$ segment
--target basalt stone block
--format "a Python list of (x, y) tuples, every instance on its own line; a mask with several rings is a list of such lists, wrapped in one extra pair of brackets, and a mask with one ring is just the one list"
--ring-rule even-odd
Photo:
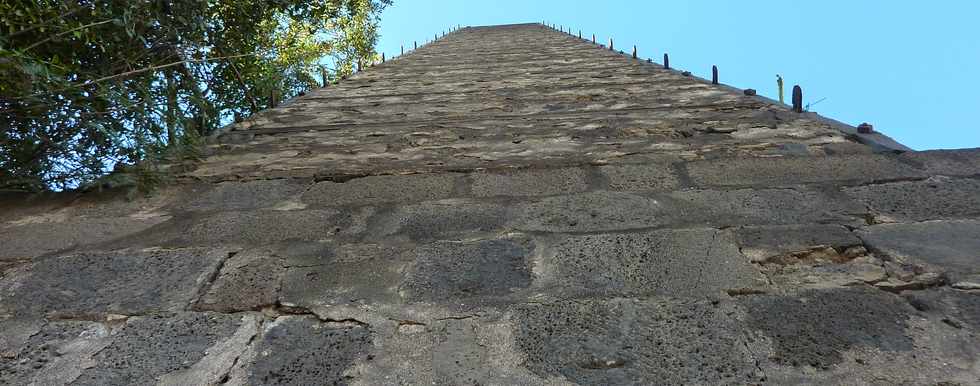
[(356, 211), (327, 209), (317, 210), (287, 211), (268, 210), (233, 212), (222, 212), (211, 215), (198, 215), (175, 225), (166, 236), (170, 238), (169, 244), (184, 245), (207, 245), (224, 244), (261, 245), (290, 240), (313, 241), (344, 237), (355, 237), (364, 231), (369, 216), (374, 212), (369, 208), (362, 208)]
[[(257, 333), (255, 317), (250, 315), (237, 315), (202, 313), (180, 313), (171, 315), (160, 314), (151, 316), (130, 318), (122, 329), (113, 336), (112, 343), (92, 357), (94, 364), (80, 375), (73, 385), (110, 385), (155, 384), (188, 373), (194, 373), (198, 368), (209, 364), (200, 362), (215, 359), (210, 356), (223, 348), (221, 344), (233, 339), (240, 345), (239, 351), (244, 350), (249, 338)], [(204, 384), (220, 382), (221, 370), (211, 379), (193, 376), (191, 382)], [(234, 339), (240, 329), (244, 329), (245, 339)], [(233, 365), (230, 361), (222, 364), (229, 369)]]
[(517, 208), (518, 216), (514, 221), (514, 226), (520, 230), (554, 232), (580, 232), (589, 231), (593, 232), (641, 228), (659, 226), (669, 223), (679, 213), (671, 213), (674, 207), (651, 198), (626, 193), (610, 192), (593, 192), (583, 194), (551, 197), (526, 203)]
[(7, 224), (0, 224), (0, 260), (22, 260), (83, 246), (94, 245), (131, 235), (150, 228), (169, 219), (169, 216), (151, 216), (143, 218), (128, 217), (108, 218), (77, 217), (54, 221), (27, 222), (19, 225)]
[(928, 173), (932, 175), (959, 176), (970, 176), (980, 174), (980, 149), (962, 149), (958, 150), (937, 150), (917, 152), (909, 152), (901, 154), (901, 158), (915, 164), (920, 165)]
[(934, 177), (923, 181), (901, 182), (863, 186), (845, 189), (846, 194), (869, 205), (880, 222), (897, 222), (965, 218), (977, 217), (980, 213), (980, 180), (970, 179), (958, 179), (943, 177)]
[[(0, 383), (10, 385), (45, 384), (68, 384), (75, 380), (87, 366), (91, 366), (92, 357), (111, 343), (110, 329), (102, 324), (89, 321), (60, 321), (48, 323), (41, 322), (25, 341), (14, 347), (4, 347), (3, 354), (0, 358)], [(6, 329), (11, 326), (9, 321), (0, 323), (5, 336), (16, 332)]]
[(571, 237), (559, 242), (551, 248), (553, 254), (545, 259), (534, 271), (541, 273), (540, 286), (556, 286), (560, 291), (574, 295), (615, 296), (655, 295), (677, 297), (703, 297), (720, 296), (727, 290), (740, 290), (750, 288), (765, 288), (766, 280), (739, 251), (731, 236), (714, 229), (685, 229), (626, 234), (606, 234)]
[(435, 302), (454, 301), (471, 298), (489, 298), (505, 296), (516, 290), (528, 287), (532, 278), (529, 257), (534, 247), (515, 240), (487, 240), (476, 242), (439, 242), (419, 247), (412, 252), (415, 257), (415, 262), (409, 269), (399, 289), (408, 299)]
[(772, 339), (776, 350), (770, 359), (779, 365), (798, 366), (809, 366), (819, 369), (825, 369), (844, 360), (843, 353), (855, 347), (868, 347), (888, 351), (909, 351), (913, 349), (913, 341), (906, 333), (911, 308), (901, 297), (868, 287), (810, 290), (794, 294), (780, 295), (760, 295), (740, 297), (739, 302), (746, 310), (750, 327), (759, 331)]
[(223, 264), (220, 272), (195, 305), (195, 310), (223, 312), (235, 312), (257, 310), (263, 307), (275, 305), (278, 300), (278, 292), (281, 286), (282, 275), (285, 271), (283, 258), (278, 256), (275, 248), (262, 248), (258, 249), (250, 249), (234, 255)]
[(377, 223), (380, 233), (387, 236), (398, 235), (404, 236), (417, 241), (462, 238), (469, 234), (479, 234), (499, 231), (509, 219), (511, 211), (506, 206), (490, 202), (484, 202), (469, 200), (451, 199), (398, 207), (388, 213), (380, 214)]
[(527, 369), (544, 378), (561, 378), (577, 384), (751, 384), (761, 382), (765, 376), (756, 370), (755, 363), (757, 359), (744, 342), (744, 330), (725, 308), (708, 302), (677, 303), (632, 299), (586, 300), (524, 305), (514, 309), (515, 337), (518, 346), (526, 355)]
[(768, 258), (787, 253), (804, 251), (819, 247), (844, 248), (861, 245), (862, 241), (846, 227), (838, 225), (806, 224), (802, 225), (756, 226), (741, 227), (732, 230), (742, 253), (754, 261), (762, 261)]
[(257, 343), (255, 360), (248, 369), (247, 384), (254, 385), (280, 385), (345, 384), (349, 383), (348, 370), (356, 361), (367, 360), (368, 353), (372, 348), (372, 339), (370, 330), (364, 326), (346, 327), (331, 326), (311, 317), (281, 317), (266, 327)]
[(482, 197), (507, 196), (535, 196), (576, 193), (588, 190), (588, 172), (581, 168), (563, 168), (561, 169), (538, 169), (524, 170), (502, 173), (474, 173), (469, 175), (472, 180), (472, 192), (475, 196)]
[(239, 182), (235, 181), (210, 184), (198, 187), (202, 192), (194, 193), (195, 199), (179, 207), (182, 209), (198, 211), (239, 210), (264, 209), (271, 209), (295, 199), (311, 185), (313, 181), (306, 179), (276, 179)]
[(324, 244), (295, 244), (288, 250), (279, 252), (284, 258), (285, 273), (282, 280), (280, 302), (285, 305), (305, 307), (339, 305), (345, 305), (358, 302), (379, 303), (397, 303), (401, 301), (396, 289), (402, 278), (403, 272), (410, 261), (399, 248), (374, 244), (348, 244), (344, 245)]
[(68, 255), (47, 257), (36, 261), (21, 275), (15, 275), (4, 279), (14, 282), (13, 288), (14, 294), (2, 301), (3, 309), (17, 313), (45, 314), (49, 313), (64, 314), (110, 313), (126, 315), (185, 309), (197, 297), (201, 288), (217, 270), (222, 261), (228, 256), (228, 251), (204, 249), (178, 249), (174, 250), (154, 250), (102, 252), (91, 252)]
[(894, 261), (904, 264), (924, 263), (938, 267), (945, 271), (948, 281), (953, 284), (961, 279), (980, 274), (980, 220), (953, 220), (951, 221), (932, 221), (904, 224), (885, 224), (872, 226), (858, 230), (857, 233), (874, 252), (881, 254)]
[(679, 188), (679, 181), (673, 172), (671, 164), (645, 164), (641, 165), (613, 165), (600, 167), (600, 170), (608, 181), (609, 189), (615, 191), (648, 191), (652, 192), (671, 191)]
[(736, 158), (689, 162), (686, 166), (689, 174), (695, 183), (700, 186), (754, 186), (766, 188), (833, 181), (840, 182), (869, 182), (912, 177), (922, 177), (926, 173), (901, 162), (896, 158), (883, 155), (843, 155), (835, 156), (746, 158)]
[(323, 207), (353, 205), (362, 205), (386, 203), (409, 203), (443, 199), (452, 197), (456, 184), (461, 178), (461, 174), (451, 173), (443, 174), (422, 174), (362, 177), (343, 182), (333, 182), (329, 181), (319, 182), (302, 196), (302, 201), (314, 207)]
[(702, 224), (715, 226), (804, 224), (811, 223), (864, 224), (867, 209), (859, 203), (846, 197), (809, 189), (741, 189), (737, 190), (695, 190), (675, 192), (666, 197), (677, 201), (675, 217), (689, 224)]

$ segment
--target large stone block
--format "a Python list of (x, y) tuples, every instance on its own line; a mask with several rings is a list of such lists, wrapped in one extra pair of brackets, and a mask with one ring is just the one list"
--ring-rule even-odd
[(398, 207), (387, 213), (380, 214), (376, 224), (378, 228), (374, 229), (379, 235), (390, 236), (403, 236), (418, 241), (429, 241), (443, 239), (457, 239), (468, 238), (480, 234), (493, 233), (500, 230), (509, 219), (511, 211), (508, 207), (497, 203), (471, 200), (451, 199)]
[(747, 347), (743, 330), (738, 321), (727, 315), (726, 307), (719, 307), (707, 302), (675, 303), (633, 299), (589, 300), (524, 305), (514, 310), (515, 338), (518, 346), (526, 355), (526, 367), (543, 378), (559, 378), (578, 384), (752, 384), (762, 382), (766, 376), (756, 369), (755, 363), (758, 359)]
[(685, 164), (689, 174), (696, 184), (703, 187), (718, 186), (748, 186), (766, 188), (810, 183), (829, 182), (863, 183), (903, 178), (924, 176), (924, 172), (899, 161), (897, 158), (883, 155), (847, 155), (843, 156), (797, 157), (737, 158), (690, 162)]
[(863, 186), (845, 189), (848, 195), (870, 206), (878, 222), (896, 222), (975, 217), (980, 215), (980, 180), (970, 179), (954, 179), (943, 177), (934, 177), (924, 181), (902, 182)]
[(417, 174), (407, 175), (373, 176), (357, 178), (342, 183), (329, 181), (319, 182), (302, 196), (302, 201), (313, 207), (320, 207), (390, 203), (409, 203), (442, 199), (452, 197), (457, 183), (461, 178), (461, 174), (448, 173), (444, 174)]
[(958, 150), (939, 150), (902, 153), (901, 158), (915, 164), (921, 165), (924, 170), (931, 175), (960, 176), (970, 176), (980, 174), (980, 149), (962, 149)]
[(235, 181), (201, 185), (196, 187), (198, 191), (184, 193), (191, 201), (178, 206), (182, 209), (198, 211), (240, 210), (269, 209), (288, 205), (298, 200), (298, 196), (311, 186), (312, 181), (307, 179), (274, 179), (240, 182)]
[(805, 251), (820, 247), (828, 247), (842, 249), (862, 245), (861, 240), (846, 227), (838, 225), (806, 224), (802, 225), (754, 226), (741, 227), (732, 230), (742, 253), (754, 261), (763, 261), (769, 258), (788, 253)]
[(278, 252), (284, 259), (283, 263), (286, 270), (282, 280), (280, 302), (287, 306), (311, 308), (317, 306), (349, 305), (353, 303), (390, 304), (402, 302), (397, 290), (405, 269), (410, 262), (398, 248), (374, 244), (351, 244), (343, 245), (310, 243), (308, 244), (293, 244), (289, 249)]
[(195, 300), (201, 289), (228, 255), (229, 251), (204, 249), (178, 249), (174, 250), (129, 250), (110, 252), (90, 252), (59, 256), (52, 256), (37, 260), (22, 273), (5, 278), (13, 292), (0, 302), (6, 311), (26, 315), (41, 315), (49, 313), (72, 315), (107, 313), (129, 315), (163, 311), (182, 310)]
[(867, 209), (857, 202), (842, 196), (820, 191), (797, 188), (793, 189), (750, 189), (728, 190), (694, 190), (671, 193), (668, 197), (678, 201), (672, 215), (688, 224), (701, 224), (719, 227), (746, 225), (821, 224), (827, 223), (857, 225), (865, 223)]
[(678, 215), (670, 213), (675, 207), (647, 197), (625, 193), (609, 192), (594, 192), (583, 194), (551, 197), (522, 204), (517, 208), (518, 215), (514, 221), (514, 226), (518, 229), (530, 231), (559, 232), (609, 231), (614, 230), (644, 228), (669, 224)]
[(948, 280), (954, 284), (962, 280), (980, 282), (980, 220), (957, 220), (955, 221), (933, 221), (905, 224), (882, 224), (861, 229), (856, 232), (873, 251), (901, 264), (929, 264), (939, 268), (946, 273)]
[(472, 192), (475, 196), (482, 197), (507, 196), (536, 196), (577, 193), (588, 190), (588, 170), (581, 168), (564, 168), (560, 169), (535, 169), (514, 171), (505, 173), (501, 172), (491, 173), (473, 173), (469, 175), (472, 180)]
[(501, 239), (475, 242), (440, 242), (419, 247), (411, 253), (416, 257), (400, 287), (402, 293), (407, 299), (434, 302), (454, 302), (472, 298), (494, 298), (506, 296), (514, 291), (528, 287), (532, 278), (529, 258), (533, 250), (533, 246), (514, 240)]
[(600, 171), (607, 179), (609, 189), (615, 191), (659, 192), (676, 190), (680, 184), (673, 171), (673, 167), (667, 163), (656, 163), (654, 164), (630, 165), (613, 165), (600, 167)]
[(283, 257), (278, 256), (276, 248), (257, 248), (238, 253), (228, 259), (222, 266), (220, 272), (195, 305), (195, 310), (223, 312), (234, 312), (254, 310), (259, 310), (264, 307), (275, 306), (277, 302), (283, 274), (285, 270)]
[(30, 221), (4, 224), (0, 224), (0, 261), (29, 259), (55, 252), (69, 250), (76, 247), (96, 245), (140, 232), (168, 220), (170, 216), (100, 218), (96, 217), (77, 217), (50, 219), (52, 221)]
[(730, 236), (716, 229), (685, 229), (630, 234), (626, 233), (579, 236), (567, 238), (548, 248), (551, 252), (534, 267), (538, 277), (537, 285), (545, 288), (556, 287), (559, 291), (570, 295), (605, 296), (619, 296), (654, 295), (678, 297), (705, 297), (720, 296), (727, 290), (760, 289), (766, 286), (765, 278), (741, 254)]

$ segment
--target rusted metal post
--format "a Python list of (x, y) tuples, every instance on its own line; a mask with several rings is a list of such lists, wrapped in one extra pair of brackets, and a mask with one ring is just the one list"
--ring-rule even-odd
[(803, 94), (802, 89), (799, 85), (795, 85), (793, 89), (792, 101), (793, 105), (793, 110), (798, 113), (803, 113)]
[(717, 85), (719, 84), (719, 76), (718, 69), (716, 65), (712, 65), (712, 84)]
[(666, 52), (663, 57), (663, 65), (665, 69), (670, 69), (669, 56)]

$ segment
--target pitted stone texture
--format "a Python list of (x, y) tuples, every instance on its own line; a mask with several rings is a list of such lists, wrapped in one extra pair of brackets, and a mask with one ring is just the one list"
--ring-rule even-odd
[(718, 227), (740, 225), (772, 225), (818, 223), (862, 224), (867, 211), (865, 207), (854, 201), (820, 191), (801, 189), (743, 189), (739, 190), (696, 190), (671, 193), (669, 197), (680, 202), (674, 216), (690, 223), (713, 225)]
[(248, 316), (204, 313), (179, 313), (172, 315), (159, 315), (130, 318), (122, 329), (113, 338), (112, 344), (96, 354), (93, 358), (97, 364), (93, 367), (86, 369), (73, 385), (111, 385), (156, 384), (164, 375), (187, 370), (207, 355), (209, 350), (221, 342), (232, 337)]
[[(68, 384), (75, 380), (84, 369), (95, 365), (91, 357), (111, 343), (110, 331), (107, 327), (99, 323), (83, 321), (64, 321), (44, 324), (21, 345), (9, 350), (5, 349), (0, 361), (0, 383), (8, 385), (23, 385), (32, 384), (45, 385)], [(5, 335), (12, 331), (4, 330)]]
[(955, 220), (953, 221), (934, 221), (906, 224), (885, 224), (872, 226), (859, 230), (858, 234), (873, 251), (901, 264), (920, 264), (924, 263), (938, 267), (944, 271), (950, 284), (971, 276), (980, 275), (980, 220)]
[(896, 222), (917, 221), (954, 218), (966, 218), (980, 216), (980, 180), (970, 179), (954, 179), (942, 177), (934, 177), (924, 181), (902, 182), (857, 187), (844, 190), (847, 194), (868, 204), (880, 222)]
[[(980, 344), (980, 291), (959, 291), (946, 288), (940, 288), (921, 291), (911, 291), (902, 294), (916, 310), (932, 315), (941, 320), (945, 319), (946, 324), (958, 329), (965, 328), (972, 332), (976, 341)], [(975, 346), (980, 350), (980, 345)]]
[(515, 221), (515, 227), (522, 230), (552, 232), (608, 231), (614, 230), (643, 228), (663, 225), (670, 222), (672, 218), (671, 212), (674, 207), (664, 205), (657, 200), (638, 195), (614, 192), (594, 192), (576, 195), (551, 197), (524, 204), (518, 208), (518, 216)]
[(667, 163), (659, 163), (657, 164), (629, 165), (613, 165), (600, 167), (600, 171), (607, 178), (609, 189), (615, 191), (658, 192), (676, 190), (681, 184), (674, 174), (671, 165)]
[(531, 281), (531, 271), (529, 257), (534, 247), (518, 241), (501, 239), (472, 242), (440, 242), (419, 247), (413, 253), (417, 259), (407, 273), (404, 281), (401, 285), (401, 291), (408, 299), (435, 302), (449, 302), (478, 297), (501, 297), (528, 286)]
[(339, 305), (364, 302), (378, 304), (400, 302), (397, 290), (405, 268), (410, 263), (397, 248), (374, 244), (350, 244), (344, 245), (322, 244), (295, 244), (291, 250), (278, 252), (285, 257), (286, 272), (283, 277), (280, 301), (284, 305), (305, 307)]
[(61, 314), (111, 313), (127, 315), (170, 310), (182, 310), (194, 301), (200, 289), (228, 255), (228, 251), (201, 249), (179, 249), (175, 250), (159, 250), (95, 252), (49, 257), (35, 261), (23, 277), (14, 276), (6, 279), (17, 281), (13, 295), (2, 301), (3, 309), (38, 314), (52, 313)]
[(882, 155), (852, 155), (848, 156), (744, 158), (722, 159), (686, 163), (687, 171), (695, 183), (701, 186), (753, 186), (766, 188), (810, 183), (836, 181), (845, 182), (869, 182), (923, 176), (923, 172), (901, 162), (895, 158)]
[(457, 182), (462, 176), (453, 172), (443, 174), (424, 174), (377, 176), (371, 176), (353, 179), (342, 183), (329, 181), (319, 182), (303, 195), (302, 201), (314, 207), (328, 207), (333, 206), (378, 204), (391, 202), (408, 203), (443, 199), (452, 197)]
[(742, 328), (737, 320), (729, 316), (725, 305), (715, 305), (709, 302), (675, 303), (633, 299), (615, 299), (605, 301), (591, 300), (522, 305), (514, 311), (515, 339), (526, 355), (528, 368), (542, 377), (561, 377), (578, 384), (751, 384), (763, 381), (764, 375), (758, 373), (754, 364), (757, 359), (747, 348)]
[(749, 325), (772, 339), (775, 351), (770, 359), (777, 364), (793, 366), (808, 366), (818, 369), (825, 369), (842, 362), (844, 352), (858, 346), (890, 351), (909, 351), (913, 349), (913, 342), (906, 332), (911, 307), (900, 297), (867, 287), (818, 290), (810, 290), (791, 295), (761, 295), (740, 297), (739, 301), (747, 310)]
[(471, 234), (491, 233), (499, 230), (503, 227), (510, 215), (510, 211), (506, 206), (490, 202), (453, 199), (449, 200), (434, 201), (413, 205), (399, 207), (391, 212), (379, 216), (380, 233), (387, 236), (404, 236), (417, 241), (445, 240), (462, 239)]
[(553, 253), (534, 269), (540, 273), (542, 286), (556, 286), (562, 291), (577, 295), (605, 296), (654, 295), (677, 297), (701, 297), (720, 296), (724, 291), (765, 287), (765, 279), (739, 252), (731, 237), (716, 229), (688, 229), (684, 230), (666, 230), (646, 233), (595, 235), (572, 237), (559, 242), (552, 247)]
[(197, 211), (271, 209), (295, 199), (312, 184), (312, 180), (298, 179), (275, 179), (240, 182), (223, 182), (209, 185), (214, 186), (200, 193), (196, 193), (197, 198), (180, 208)]
[(475, 196), (482, 197), (507, 196), (536, 196), (577, 193), (588, 189), (588, 172), (582, 168), (566, 168), (562, 169), (541, 169), (521, 170), (509, 172), (479, 173), (470, 174), (472, 181), (472, 191)]
[(235, 312), (261, 309), (262, 307), (275, 305), (278, 299), (278, 294), (284, 270), (282, 258), (277, 256), (274, 248), (249, 249), (237, 254), (227, 260), (222, 267), (219, 274), (195, 306), (195, 310), (223, 312)]
[(169, 216), (153, 216), (145, 218), (122, 217), (118, 218), (71, 218), (60, 221), (29, 223), (21, 225), (0, 225), (0, 261), (28, 259), (55, 252), (69, 250), (76, 247), (98, 244), (140, 232), (169, 219)]
[(364, 360), (372, 345), (371, 333), (366, 327), (339, 327), (328, 324), (311, 317), (281, 317), (267, 327), (257, 343), (255, 361), (249, 368), (248, 385), (302, 385), (325, 384), (339, 385), (350, 383), (348, 370), (357, 360)]
[(292, 240), (315, 241), (344, 237), (354, 237), (363, 232), (368, 218), (373, 212), (369, 207), (355, 210), (338, 210), (326, 209), (318, 210), (284, 211), (267, 210), (253, 211), (223, 212), (205, 216), (201, 215), (195, 216), (190, 224), (175, 223), (167, 244), (188, 245), (213, 245), (218, 244), (263, 245)]
[(901, 157), (913, 163), (922, 165), (922, 168), (931, 175), (960, 176), (971, 176), (980, 174), (980, 149), (964, 149), (960, 150), (940, 150), (917, 152), (911, 152), (903, 153)]
[(861, 240), (847, 228), (839, 225), (806, 224), (808, 225), (758, 226), (741, 227), (733, 230), (739, 246), (742, 253), (753, 261), (763, 261), (769, 258), (788, 253), (804, 251), (820, 247), (843, 248), (862, 245)]

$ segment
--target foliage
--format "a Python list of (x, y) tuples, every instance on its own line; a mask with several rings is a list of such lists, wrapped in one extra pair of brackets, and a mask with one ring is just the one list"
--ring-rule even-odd
[(222, 125), (269, 107), (272, 99), (283, 100), (321, 83), (321, 67), (327, 67), (331, 79), (351, 73), (358, 61), (374, 61), (378, 14), (391, 0), (3, 0), (0, 8), (0, 189), (42, 190), (71, 188), (88, 183), (116, 169), (173, 157), (181, 140), (209, 135)]

